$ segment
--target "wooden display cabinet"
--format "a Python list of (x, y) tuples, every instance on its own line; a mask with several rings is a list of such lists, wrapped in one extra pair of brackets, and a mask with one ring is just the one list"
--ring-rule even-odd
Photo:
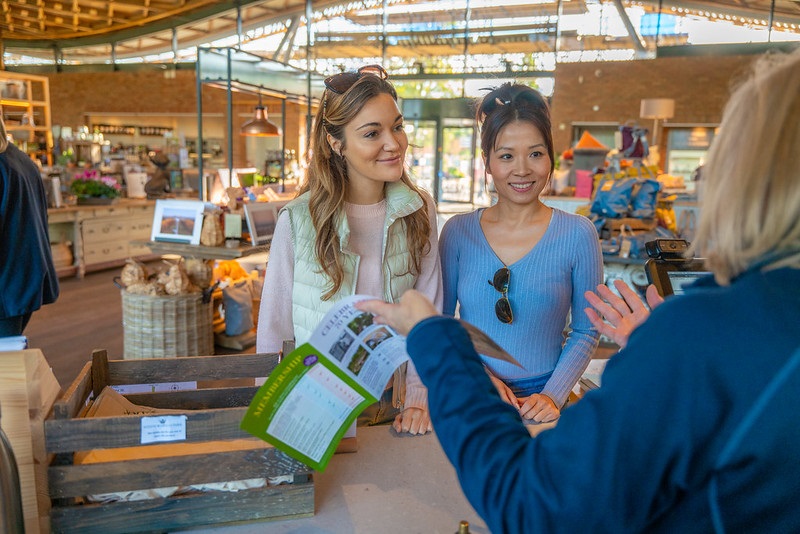
[(0, 107), (6, 128), (20, 148), (31, 156), (46, 165), (52, 165), (53, 140), (50, 107), (49, 81), (48, 77), (0, 71)]
[(75, 273), (82, 278), (86, 272), (120, 266), (130, 257), (146, 260), (156, 258), (142, 242), (150, 238), (154, 209), (154, 201), (130, 199), (122, 199), (117, 203), (105, 206), (73, 206), (48, 210), (50, 238), (52, 243), (71, 242), (73, 247), (74, 265), (70, 268), (60, 269), (58, 275), (63, 276)]

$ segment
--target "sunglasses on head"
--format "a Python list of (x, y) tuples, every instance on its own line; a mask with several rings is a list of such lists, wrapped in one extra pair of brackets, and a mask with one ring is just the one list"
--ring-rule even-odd
[(348, 91), (359, 79), (365, 75), (373, 75), (378, 77), (382, 80), (388, 79), (388, 74), (382, 66), (376, 64), (363, 66), (356, 71), (344, 72), (330, 76), (324, 80), (326, 88), (335, 93), (341, 95)]
[(509, 324), (513, 323), (513, 315), (508, 297), (508, 292), (510, 281), (510, 271), (505, 265), (495, 272), (493, 279), (487, 282), (502, 294), (500, 298), (495, 304), (495, 313), (497, 317), (502, 323)]

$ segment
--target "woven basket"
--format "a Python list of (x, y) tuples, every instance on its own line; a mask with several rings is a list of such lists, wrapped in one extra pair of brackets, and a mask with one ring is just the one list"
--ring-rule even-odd
[(156, 296), (131, 294), (122, 289), (122, 318), (124, 334), (124, 359), (167, 358), (181, 356), (212, 355), (214, 348), (214, 341), (212, 323), (213, 312), (211, 303), (203, 303), (201, 293), (173, 296)]

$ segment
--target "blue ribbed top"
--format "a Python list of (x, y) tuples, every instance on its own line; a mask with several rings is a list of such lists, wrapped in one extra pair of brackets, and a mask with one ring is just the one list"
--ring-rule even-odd
[[(458, 303), (460, 317), (484, 331), (519, 361), (525, 369), (491, 358), (483, 358), (486, 364), (499, 378), (521, 378), (538, 376), (553, 372), (543, 391), (559, 405), (565, 402), (571, 390), (585, 369), (596, 347), (599, 336), (582, 310), (589, 305), (583, 295), (586, 290), (592, 290), (603, 281), (603, 261), (596, 230), (588, 218), (554, 209), (549, 225), (541, 239), (522, 259), (510, 265), (511, 276), (508, 295), (514, 315), (513, 325), (501, 323), (495, 315), (494, 306), (500, 295), (488, 282), (503, 264), (489, 244), (479, 224), (483, 208), (473, 212), (454, 216), (445, 225), (440, 236), (440, 251), (444, 283), (444, 313), (454, 315)], [(564, 340), (565, 326), (569, 333)], [(574, 311), (570, 324), (570, 310)]]

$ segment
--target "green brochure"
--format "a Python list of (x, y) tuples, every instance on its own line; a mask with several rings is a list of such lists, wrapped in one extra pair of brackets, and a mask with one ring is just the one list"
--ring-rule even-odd
[(397, 367), (409, 359), (405, 349), (405, 339), (388, 326), (373, 323), (373, 316), (354, 308), (355, 302), (373, 297), (355, 296), (338, 302), (325, 316), (308, 341), (285, 356), (256, 394), (241, 424), (242, 429), (270, 443), (290, 456), (319, 471), (324, 471), (342, 437), (364, 408), (377, 401)]
[[(409, 358), (406, 351), (405, 338), (388, 326), (374, 323), (372, 315), (355, 308), (354, 303), (373, 298), (358, 295), (341, 300), (325, 316), (307, 342), (284, 357), (255, 395), (241, 423), (242, 429), (268, 442), (292, 457), (319, 471), (324, 471), (342, 438), (360, 413), (379, 398), (396, 369)], [(517, 364), (515, 360), (478, 329), (463, 322), (479, 352)]]

